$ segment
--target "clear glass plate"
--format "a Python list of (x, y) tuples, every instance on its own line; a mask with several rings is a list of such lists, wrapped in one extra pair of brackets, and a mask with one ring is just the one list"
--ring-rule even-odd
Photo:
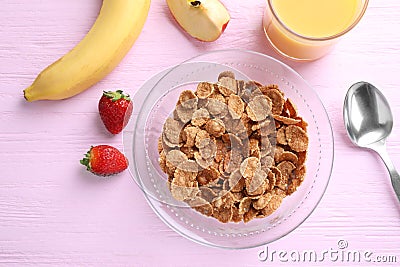
[[(134, 110), (130, 122), (123, 132), (124, 151), (130, 162), (130, 171), (132, 176), (143, 191), (149, 204), (160, 218), (169, 226), (184, 237), (202, 244), (217, 247), (233, 249), (249, 248), (262, 245), (278, 239), (289, 233), (301, 224), (313, 211), (321, 199), (327, 187), (332, 169), (334, 144), (332, 131), (329, 119), (324, 107), (316, 93), (299, 74), (286, 65), (271, 57), (255, 52), (239, 50), (223, 50), (211, 52), (195, 57), (169, 69), (165, 70), (148, 80), (138, 91), (133, 98)], [(301, 116), (308, 122), (309, 145), (308, 156), (306, 163), (307, 173), (304, 181), (294, 194), (285, 198), (279, 209), (269, 216), (261, 219), (255, 219), (247, 223), (221, 223), (213, 218), (202, 215), (181, 202), (177, 201), (172, 197), (168, 188), (167, 177), (159, 167), (157, 142), (166, 118), (171, 114), (182, 90), (195, 89), (198, 82), (203, 81), (216, 82), (219, 73), (226, 70), (234, 71), (237, 79), (258, 81), (263, 84), (278, 84), (280, 89), (295, 103)]]

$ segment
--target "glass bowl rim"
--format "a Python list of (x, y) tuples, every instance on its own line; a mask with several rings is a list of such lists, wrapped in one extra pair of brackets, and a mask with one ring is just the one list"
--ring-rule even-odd
[[(181, 65), (211, 54), (229, 52), (247, 53), (263, 57), (276, 63), (282, 66), (297, 78), (301, 80), (315, 96), (323, 110), (326, 116), (328, 124), (327, 124), (330, 135), (329, 136), (332, 141), (331, 161), (329, 165), (329, 169), (327, 172), (328, 177), (327, 178), (323, 190), (319, 193), (321, 197), (311, 205), (313, 206), (302, 219), (295, 223), (293, 227), (286, 231), (282, 234), (268, 241), (261, 241), (256, 244), (248, 245), (240, 247), (232, 247), (215, 244), (206, 241), (200, 240), (188, 235), (179, 229), (170, 222), (157, 210), (153, 201), (159, 201), (149, 196), (145, 189), (142, 188), (141, 183), (141, 177), (135, 178), (135, 176), (140, 176), (137, 172), (136, 167), (134, 168), (135, 174), (129, 169), (130, 174), (139, 187), (143, 192), (145, 197), (151, 208), (163, 222), (180, 235), (199, 244), (211, 247), (232, 250), (250, 249), (276, 241), (287, 235), (299, 227), (314, 211), (319, 204), (326, 192), (332, 174), (334, 159), (334, 138), (332, 125), (325, 107), (322, 102), (319, 96), (303, 77), (288, 65), (270, 56), (259, 52), (241, 49), (223, 49), (221, 50), (214, 50), (199, 54), (183, 61), (181, 63), (165, 68), (148, 79), (141, 85), (139, 89), (156, 77), (160, 76), (160, 77), (149, 92), (154, 89), (161, 80), (165, 78), (168, 74)], [(145, 99), (142, 100), (144, 103), (149, 95), (147, 94)], [(137, 120), (134, 123), (136, 129)], [(135, 95), (133, 97), (134, 100)]]

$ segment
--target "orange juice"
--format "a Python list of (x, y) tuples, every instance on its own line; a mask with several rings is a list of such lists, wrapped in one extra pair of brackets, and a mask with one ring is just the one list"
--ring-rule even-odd
[(263, 23), (264, 29), (269, 40), (275, 49), (282, 54), (295, 59), (301, 59), (310, 60), (318, 58), (322, 56), (328, 52), (339, 36), (351, 29), (358, 21), (364, 12), (369, 0), (268, 0), (268, 6), (265, 12)]

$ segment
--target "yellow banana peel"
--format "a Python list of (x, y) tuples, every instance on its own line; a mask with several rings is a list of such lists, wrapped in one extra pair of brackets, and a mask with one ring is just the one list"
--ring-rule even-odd
[(146, 21), (150, 6), (150, 0), (104, 0), (99, 15), (94, 24), (86, 36), (69, 52), (41, 72), (30, 86), (24, 90), (24, 96), (27, 101), (46, 100), (57, 100), (69, 98), (82, 92), (90, 87), (102, 79), (116, 67), (128, 52), (133, 45), (140, 33)]

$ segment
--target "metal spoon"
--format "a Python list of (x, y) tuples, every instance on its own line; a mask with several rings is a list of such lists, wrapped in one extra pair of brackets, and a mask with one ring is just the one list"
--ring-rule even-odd
[(378, 153), (384, 162), (390, 174), (391, 182), (398, 199), (400, 200), (400, 177), (393, 164), (386, 150), (386, 139), (391, 133), (393, 125), (393, 117), (388, 102), (382, 93), (375, 87), (371, 84), (366, 82), (359, 82), (352, 85), (348, 91), (344, 103), (344, 113), (343, 113), (345, 125), (348, 135), (353, 143), (360, 147), (372, 149)]

